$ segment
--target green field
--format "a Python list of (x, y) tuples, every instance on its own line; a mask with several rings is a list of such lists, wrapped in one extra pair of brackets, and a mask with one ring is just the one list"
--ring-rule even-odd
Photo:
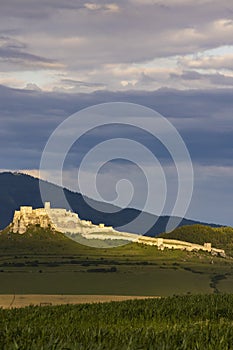
[(0, 294), (99, 294), (165, 296), (177, 294), (217, 293), (222, 292), (232, 293), (233, 289), (233, 266), (231, 257), (227, 258), (214, 257), (207, 253), (199, 252), (188, 252), (176, 250), (167, 250), (161, 251), (154, 247), (133, 243), (118, 248), (99, 249), (81, 245), (69, 239), (60, 233), (43, 230), (37, 227), (32, 227), (25, 235), (11, 234), (6, 230), (0, 234)]
[(12, 272), (0, 274), (1, 294), (92, 294), (106, 295), (110, 294), (115, 295), (146, 295), (155, 296), (190, 293), (210, 293), (214, 291), (210, 286), (210, 280), (209, 276), (196, 274), (180, 269), (179, 271), (168, 268), (162, 270), (158, 268), (141, 268), (133, 269), (125, 265), (115, 273), (91, 273), (85, 272), (59, 271), (39, 273), (37, 272)]
[(0, 310), (0, 349), (5, 350), (36, 350), (40, 349), (47, 350), (153, 350), (157, 349), (170, 350), (223, 350), (232, 349), (233, 339), (233, 295), (199, 295), (195, 296), (179, 296), (159, 299), (137, 300), (99, 304), (67, 305), (61, 306), (29, 307), (21, 309)]

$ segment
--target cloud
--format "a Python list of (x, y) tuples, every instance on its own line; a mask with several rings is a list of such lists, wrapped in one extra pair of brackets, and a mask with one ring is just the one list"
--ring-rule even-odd
[[(45, 5), (48, 11), (52, 9), (50, 22), (46, 19), (35, 20), (32, 29), (26, 32), (21, 28), (25, 38), (30, 39), (30, 45), (40, 45), (40, 42), (35, 41), (35, 37), (41, 37), (45, 43), (48, 38), (52, 38), (49, 50), (54, 58), (55, 50), (59, 56), (67, 57), (67, 50), (59, 50), (55, 38), (73, 37), (78, 34), (86, 38), (78, 52), (78, 59), (70, 61), (78, 66), (93, 59), (95, 65), (114, 62), (141, 62), (159, 57), (190, 53), (205, 48), (214, 47), (225, 42), (232, 45), (232, 28), (229, 22), (230, 13), (228, 9), (233, 7), (228, 0), (228, 8), (225, 1), (221, 4), (215, 3), (202, 2), (202, 6), (197, 6), (190, 2), (190, 6), (186, 7), (185, 3), (176, 8), (169, 3), (167, 8), (160, 7), (152, 8), (142, 5), (139, 12), (137, 6), (126, 1), (115, 4), (107, 4), (101, 1), (97, 3), (88, 3), (78, 2), (74, 11), (75, 1), (60, 2), (45, 1)], [(118, 7), (122, 9), (112, 17), (104, 16), (100, 9), (115, 11)], [(15, 8), (11, 6), (12, 15), (18, 11), (19, 5), (14, 0)], [(36, 12), (39, 6), (32, 1), (30, 8)], [(16, 25), (20, 25), (20, 18), (17, 17)], [(60, 8), (66, 8), (61, 15)], [(75, 55), (75, 42), (72, 50)], [(95, 16), (91, 13), (96, 9)], [(28, 16), (28, 26), (31, 18)], [(172, 12), (168, 7), (172, 7)], [(90, 10), (85, 12), (85, 8)], [(4, 7), (2, 11), (4, 16)]]
[[(183, 6), (193, 6), (193, 1), (191, 0), (166, 0), (166, 4), (165, 4), (160, 0), (132, 0), (130, 1), (134, 4), (138, 4), (143, 6), (146, 5), (151, 5), (170, 6), (176, 6), (178, 5)], [(215, 1), (211, 0), (198, 0), (194, 3), (200, 5), (206, 4), (212, 2), (212, 3)]]
[(83, 0), (56, 0), (56, 3), (52, 0), (41, 0), (39, 4), (37, 0), (31, 0), (29, 4), (27, 0), (21, 0), (20, 5), (17, 0), (9, 0), (1, 5), (1, 14), (6, 17), (13, 18), (23, 18), (21, 19), (33, 18), (33, 20), (47, 19), (53, 17), (54, 14), (63, 11), (81, 11), (86, 9), (91, 11), (102, 10), (106, 12), (119, 12), (119, 6), (115, 3), (107, 3), (109, 2), (99, 0), (98, 3), (92, 2), (87, 2)]
[(202, 73), (202, 74), (195, 71), (185, 71), (180, 74), (173, 74), (175, 73), (170, 74), (171, 78), (172, 78), (185, 81), (189, 81), (192, 86), (195, 87), (195, 82), (199, 82), (198, 83), (199, 86), (203, 85), (203, 82), (207, 84), (209, 83), (209, 85), (226, 86), (232, 87), (233, 85), (233, 75), (231, 76), (226, 75), (218, 73), (206, 74)]
[(57, 60), (50, 59), (36, 55), (30, 53), (25, 51), (27, 44), (23, 43), (12, 38), (2, 36), (0, 39), (0, 61), (1, 61), (26, 67), (37, 69), (41, 68), (46, 69), (59, 69), (65, 66), (55, 61)]
[(98, 90), (102, 90), (106, 88), (107, 86), (106, 84), (98, 82), (93, 82), (64, 78), (65, 79), (60, 79), (52, 89), (54, 92), (75, 93), (86, 92), (84, 93), (91, 92)]
[(184, 66), (189, 68), (202, 69), (226, 69), (233, 70), (233, 54), (224, 54), (226, 55), (218, 56), (204, 56), (196, 58), (185, 57), (180, 59), (180, 64)]
[[(194, 162), (202, 164), (213, 164), (229, 165), (232, 161), (233, 155), (232, 146), (232, 138), (233, 126), (232, 122), (233, 96), (233, 89), (184, 91), (162, 89), (152, 92), (111, 92), (105, 91), (88, 94), (69, 94), (62, 92), (45, 93), (41, 91), (13, 89), (0, 86), (0, 116), (1, 120), (0, 143), (0, 158), (2, 167), (8, 168), (10, 164), (14, 168), (38, 167), (41, 152), (48, 138), (57, 125), (63, 121), (66, 117), (85, 107), (105, 102), (114, 101), (130, 102), (144, 105), (154, 109), (170, 119), (181, 133), (189, 148)], [(114, 136), (113, 131), (107, 130), (102, 134), (93, 134), (92, 137), (86, 138), (80, 149), (80, 154), (87, 151), (89, 146), (109, 135)], [(150, 148), (151, 139), (145, 136), (138, 135), (140, 142), (143, 141)], [(123, 130), (114, 129), (117, 135), (123, 135)], [(166, 159), (166, 153), (159, 151), (160, 156)], [(7, 148), (8, 156), (6, 157), (5, 149)]]
[(27, 90), (38, 91), (42, 91), (37, 85), (32, 83), (28, 83), (25, 88)]
[(120, 11), (120, 7), (115, 3), (109, 3), (111, 4), (106, 4), (105, 7), (107, 11), (112, 12), (118, 12)]
[(106, 84), (102, 83), (94, 82), (88, 82), (75, 80), (69, 79), (61, 79), (61, 83), (66, 85), (73, 86), (77, 86), (94, 87), (106, 87)]
[(102, 8), (102, 6), (97, 4), (98, 3), (85, 3), (84, 6), (85, 7), (90, 10), (98, 10)]
[(93, 11), (102, 10), (110, 12), (118, 12), (120, 10), (118, 5), (114, 3), (105, 4), (91, 3), (85, 3), (84, 6), (86, 8), (89, 10)]
[[(75, 92), (84, 91), (93, 91), (95, 87), (84, 84), (96, 84), (95, 89), (103, 89), (102, 83), (112, 90), (125, 90), (129, 88), (140, 90), (146, 89), (151, 90), (166, 86), (170, 88), (185, 88), (184, 80), (170, 78), (169, 72), (179, 75), (182, 71), (202, 69), (204, 65), (216, 70), (225, 68), (232, 69), (232, 62), (231, 55), (227, 56), (219, 54), (220, 58), (207, 58), (207, 50), (233, 45), (233, 29), (232, 18), (233, 4), (229, 0), (217, 1), (198, 0), (198, 2), (178, 0), (169, 0), (165, 2), (148, 0), (119, 0), (118, 2), (73, 0), (42, 0), (39, 4), (36, 0), (26, 1), (11, 0), (1, 5), (0, 22), (0, 29), (2, 33), (0, 58), (1, 62), (0, 79), (6, 79), (5, 73), (10, 71), (16, 80), (23, 80), (21, 87), (31, 81), (45, 90), (54, 90)], [(195, 88), (208, 88), (217, 84), (211, 80), (201, 79)], [(67, 79), (85, 82), (79, 86), (75, 85), (70, 88), (65, 80), (62, 87), (60, 73)], [(31, 71), (39, 73), (28, 79), (24, 79)], [(154, 68), (154, 73), (148, 70)], [(192, 83), (187, 83), (189, 89)], [(46, 76), (44, 71), (49, 72)]]

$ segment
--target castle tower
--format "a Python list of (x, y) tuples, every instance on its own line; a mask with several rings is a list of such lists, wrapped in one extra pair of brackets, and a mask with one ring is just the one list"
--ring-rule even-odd
[(51, 208), (50, 202), (45, 202), (44, 205), (45, 210), (50, 210)]
[(212, 243), (204, 243), (204, 246), (208, 252), (211, 252), (212, 247), (211, 244)]

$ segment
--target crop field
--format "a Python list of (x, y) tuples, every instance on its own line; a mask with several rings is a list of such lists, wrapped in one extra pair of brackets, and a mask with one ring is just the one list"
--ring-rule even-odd
[(0, 295), (0, 308), (8, 309), (11, 308), (20, 308), (28, 306), (33, 306), (37, 305), (41, 306), (56, 305), (80, 304), (89, 303), (95, 303), (117, 301), (121, 301), (135, 299), (141, 299), (150, 298), (152, 297), (138, 296), (132, 296), (110, 295), (63, 295), (65, 294), (59, 295), (33, 294), (27, 295), (29, 294), (23, 294), (21, 295), (18, 294), (14, 295)]
[(196, 296), (177, 296), (159, 299), (131, 300), (120, 302), (74, 305), (50, 306), (33, 306), (20, 309), (0, 310), (0, 349), (5, 350), (13, 350), (17, 349), (24, 350), (98, 350), (150, 350), (154, 349), (175, 350), (221, 350), (232, 349), (233, 339), (233, 295), (198, 295)]

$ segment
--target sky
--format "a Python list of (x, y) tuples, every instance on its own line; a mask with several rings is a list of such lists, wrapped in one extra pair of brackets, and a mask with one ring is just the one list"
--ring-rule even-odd
[[(7, 0), (1, 0), (0, 24), (0, 169), (5, 170), (15, 170), (37, 175), (43, 150), (53, 131), (70, 115), (87, 107), (101, 103), (124, 102), (139, 104), (157, 111), (171, 122), (179, 132), (185, 143), (192, 159), (194, 174), (194, 186), (193, 197), (186, 217), (233, 226), (232, 204), (233, 192), (233, 43), (233, 3), (229, 0), (164, 0), (120, 0), (116, 2), (107, 1), (51, 0)], [(176, 194), (176, 185), (174, 164), (167, 153), (145, 133), (126, 129), (119, 125), (113, 129), (101, 128), (86, 135), (70, 150), (64, 169), (65, 186), (77, 190), (77, 173), (82, 157), (95, 145), (108, 138), (120, 137), (133, 138), (154, 152), (159, 159), (167, 176), (170, 202), (164, 207), (164, 213), (170, 213)], [(103, 166), (97, 181), (104, 200), (111, 201), (116, 197), (115, 186), (120, 179), (129, 179), (135, 186), (135, 195), (130, 205), (139, 208), (143, 207), (141, 200), (145, 200), (146, 182), (141, 173), (132, 163), (117, 160)], [(44, 177), (56, 183), (56, 175), (50, 168)], [(124, 206), (127, 201), (124, 197), (118, 204)], [(145, 168), (150, 169), (154, 165), (146, 163)], [(153, 212), (154, 208), (152, 203), (148, 211)]]

